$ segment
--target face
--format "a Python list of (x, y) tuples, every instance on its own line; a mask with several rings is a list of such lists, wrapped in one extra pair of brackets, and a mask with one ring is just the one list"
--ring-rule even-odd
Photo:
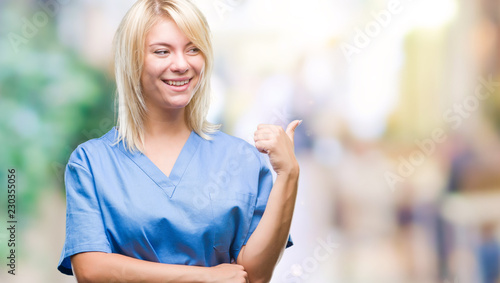
[(143, 93), (148, 109), (179, 109), (185, 107), (190, 101), (194, 93), (194, 90), (200, 80), (200, 76), (204, 65), (204, 58), (199, 49), (190, 42), (190, 41), (171, 19), (161, 19), (150, 31), (147, 35), (145, 45), (145, 56), (143, 70), (141, 77), (141, 82)]

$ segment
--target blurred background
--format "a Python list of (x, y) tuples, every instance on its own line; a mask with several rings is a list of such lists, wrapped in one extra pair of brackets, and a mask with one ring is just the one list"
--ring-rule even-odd
[[(500, 95), (500, 3), (496, 0), (309, 0), (196, 0), (197, 4), (207, 17), (213, 33), (216, 63), (213, 78), (213, 103), (208, 120), (223, 124), (223, 131), (253, 143), (253, 134), (258, 123), (271, 123), (285, 126), (294, 119), (304, 119), (296, 134), (296, 152), (301, 168), (299, 191), (291, 232), (295, 245), (286, 251), (274, 274), (273, 282), (412, 283), (498, 283), (500, 266)], [(75, 278), (60, 274), (56, 268), (64, 241), (65, 225), (65, 199), (63, 171), (70, 154), (78, 144), (106, 133), (115, 124), (111, 42), (119, 22), (134, 1), (114, 0), (0, 0), (0, 185), (0, 212), (2, 224), (0, 231), (0, 282), (76, 282)], [(16, 276), (8, 275), (7, 172), (10, 167), (17, 170)]]

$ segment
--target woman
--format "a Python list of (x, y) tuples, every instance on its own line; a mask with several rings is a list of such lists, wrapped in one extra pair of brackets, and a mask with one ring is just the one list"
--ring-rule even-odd
[[(65, 274), (75, 274), (79, 282), (268, 282), (285, 248), (292, 245), (289, 232), (296, 197), (299, 168), (294, 154), (293, 141), (294, 130), (301, 121), (293, 121), (286, 130), (274, 125), (259, 125), (255, 135), (255, 147), (242, 140), (218, 131), (218, 126), (206, 122), (210, 77), (213, 59), (210, 33), (205, 18), (197, 8), (187, 0), (139, 0), (125, 16), (115, 36), (115, 65), (118, 99), (118, 125), (103, 136), (83, 143), (73, 152), (68, 162), (65, 175), (67, 198), (66, 239), (58, 269)], [(275, 183), (262, 153), (268, 154), (271, 164), (277, 175)]]

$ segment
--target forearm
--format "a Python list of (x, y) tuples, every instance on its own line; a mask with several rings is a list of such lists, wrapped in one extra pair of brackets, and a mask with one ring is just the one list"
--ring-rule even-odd
[(285, 247), (288, 238), (295, 205), (298, 183), (299, 170), (298, 166), (288, 174), (278, 175), (271, 191), (265, 211), (260, 221), (258, 226), (240, 252), (237, 260), (238, 264), (243, 265), (249, 276), (250, 282), (255, 283), (269, 281), (272, 275), (274, 269)]
[(207, 282), (206, 277), (207, 267), (165, 264), (141, 260), (118, 254), (97, 252), (89, 252), (75, 255), (71, 259), (78, 282), (82, 283), (91, 282), (165, 282)]

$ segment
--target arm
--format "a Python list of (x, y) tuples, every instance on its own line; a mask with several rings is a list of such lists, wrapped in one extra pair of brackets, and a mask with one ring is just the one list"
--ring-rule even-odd
[(141, 260), (119, 254), (98, 252), (84, 252), (72, 256), (71, 260), (76, 277), (78, 282), (82, 283), (93, 282), (91, 283), (106, 282), (149, 282), (153, 283), (158, 282), (188, 282), (192, 283), (201, 282), (246, 282), (247, 275), (242, 266), (235, 264), (223, 264), (213, 267), (205, 267), (181, 265), (165, 264)]
[(273, 271), (281, 256), (285, 248), (287, 242), (293, 214), (298, 187), (299, 167), (293, 152), (293, 138), (295, 129), (301, 122), (295, 121), (288, 126), (286, 133), (281, 127), (270, 125), (260, 125), (255, 135), (256, 147), (262, 152), (268, 153), (273, 167), (277, 174), (277, 178), (271, 191), (265, 211), (256, 229), (250, 237), (245, 246), (242, 247), (237, 259), (237, 263), (243, 265), (245, 269), (248, 273), (250, 282), (254, 283), (267, 282), (271, 279)]
[(242, 248), (238, 256), (237, 263), (244, 266), (249, 275), (250, 282), (254, 283), (267, 282), (271, 279), (272, 273), (284, 250), (288, 237), (293, 213), (297, 190), (298, 173), (288, 176), (278, 175), (275, 184), (272, 189), (266, 209), (259, 224), (247, 242)]

